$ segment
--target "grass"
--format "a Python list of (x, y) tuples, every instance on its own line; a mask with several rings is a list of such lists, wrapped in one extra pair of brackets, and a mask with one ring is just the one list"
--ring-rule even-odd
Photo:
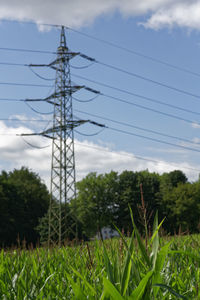
[(0, 299), (4, 300), (39, 299), (55, 300), (58, 299), (76, 299), (80, 300), (89, 299), (107, 300), (138, 299), (146, 300), (151, 299), (200, 299), (200, 235), (195, 235), (180, 237), (176, 237), (169, 239), (160, 239), (158, 235), (159, 226), (156, 215), (154, 223), (154, 232), (151, 238), (148, 239), (147, 244), (141, 238), (139, 234), (132, 218), (133, 226), (133, 231), (132, 236), (128, 239), (121, 234), (120, 239), (107, 240), (103, 243), (98, 241), (73, 247), (53, 248), (49, 250), (45, 248), (40, 248), (33, 250), (11, 250), (7, 251), (1, 250), (0, 255)]

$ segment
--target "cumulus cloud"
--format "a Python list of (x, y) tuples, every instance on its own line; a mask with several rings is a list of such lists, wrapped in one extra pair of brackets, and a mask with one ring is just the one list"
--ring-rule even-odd
[(30, 20), (39, 24), (42, 23), (46, 23), (64, 25), (71, 27), (79, 27), (90, 24), (99, 16), (111, 14), (115, 12), (119, 12), (124, 16), (130, 17), (133, 16), (146, 16), (146, 21), (144, 25), (151, 28), (156, 29), (166, 26), (172, 26), (176, 25), (186, 27), (200, 29), (200, 0), (118, 0), (55, 0), (28, 0), (0, 0), (0, 19), (19, 20), (19, 21)]
[(193, 123), (192, 124), (192, 128), (197, 129), (199, 129), (200, 128), (200, 124), (195, 122)]
[(198, 1), (193, 1), (189, 0), (191, 1), (174, 1), (174, 3), (169, 6), (165, 7), (166, 6), (162, 7), (153, 13), (151, 17), (144, 23), (144, 26), (150, 28), (155, 29), (159, 29), (163, 27), (170, 27), (170, 28), (175, 26), (182, 27), (186, 27), (192, 29), (200, 29), (200, 2)]
[[(119, 172), (119, 173), (125, 170), (139, 171), (148, 169), (151, 172), (157, 172), (161, 174), (164, 172), (169, 172), (176, 169), (181, 169), (187, 175), (190, 180), (197, 180), (198, 175), (197, 172), (191, 171), (187, 169), (193, 167), (187, 163), (184, 163), (171, 165), (163, 160), (161, 161), (150, 157), (146, 158), (139, 157), (131, 153), (123, 151), (112, 151), (109, 145), (91, 143), (86, 140), (81, 142), (75, 139), (75, 146), (76, 168), (77, 180), (80, 180), (90, 172), (104, 173), (109, 172), (112, 170)], [(0, 171), (4, 170), (8, 171), (16, 168), (18, 169), (24, 166), (39, 174), (42, 179), (43, 179), (49, 188), (50, 185), (51, 150), (51, 140), (38, 136), (25, 137), (23, 138), (15, 135), (23, 132), (30, 133), (33, 131), (23, 126), (21, 126), (16, 128), (8, 126), (3, 122), (0, 122), (0, 132), (1, 136), (0, 143)], [(33, 148), (32, 146), (39, 147), (50, 146), (42, 149)]]

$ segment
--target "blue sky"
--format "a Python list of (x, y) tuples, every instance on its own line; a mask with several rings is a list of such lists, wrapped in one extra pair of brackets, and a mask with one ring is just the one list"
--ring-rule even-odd
[[(0, 62), (27, 64), (34, 63), (48, 63), (54, 59), (55, 55), (51, 53), (47, 54), (4, 50), (2, 48), (39, 50), (54, 52), (59, 44), (59, 29), (29, 23), (63, 24), (75, 30), (66, 30), (67, 45), (72, 51), (80, 52), (94, 58), (98, 61), (137, 75), (153, 80), (186, 92), (182, 93), (104, 66), (98, 63), (91, 64), (78, 56), (71, 61), (71, 76), (74, 83), (88, 86), (108, 96), (100, 95), (91, 102), (83, 103), (73, 100), (74, 115), (84, 119), (91, 119), (113, 128), (132, 133), (127, 134), (107, 129), (94, 136), (83, 136), (78, 133), (75, 134), (76, 164), (78, 180), (92, 171), (103, 173), (113, 170), (121, 172), (126, 169), (135, 171), (149, 169), (149, 171), (162, 173), (181, 168), (191, 181), (197, 180), (200, 172), (199, 147), (200, 116), (200, 87), (199, 83), (200, 75), (200, 33), (200, 1), (141, 0), (139, 5), (136, 1), (123, 1), (111, 0), (107, 1), (75, 0), (73, 5), (68, 1), (45, 1), (45, 6), (38, 0), (25, 5), (21, 0), (16, 7), (13, 1), (1, 1), (0, 6)], [(25, 165), (41, 175), (48, 185), (50, 174), (51, 147), (40, 150), (30, 147), (25, 141), (38, 146), (51, 145), (50, 141), (41, 137), (27, 137), (24, 142), (21, 137), (16, 137), (15, 133), (36, 132), (45, 128), (45, 122), (36, 122), (37, 119), (51, 120), (53, 115), (41, 115), (34, 112), (23, 102), (1, 101), (0, 119), (9, 118), (28, 119), (28, 122), (0, 121), (0, 169), (10, 170)], [(53, 92), (55, 73), (48, 69), (34, 69), (41, 76), (49, 80), (43, 80), (34, 74), (28, 67), (4, 65), (0, 64), (1, 99), (6, 98), (24, 99), (29, 98), (43, 98)], [(99, 128), (89, 125), (77, 128), (80, 133), (91, 134), (98, 132)], [(31, 106), (41, 112), (52, 112), (52, 105), (39, 103)], [(196, 75), (173, 68), (143, 57), (142, 55), (150, 57), (190, 71)], [(87, 100), (94, 96), (83, 90), (73, 95), (80, 100)], [(126, 51), (87, 37), (87, 35), (107, 41), (132, 51)], [(32, 87), (8, 85), (9, 81), (13, 83), (47, 85), (47, 87)], [(129, 94), (97, 84), (92, 80), (129, 92)], [(165, 105), (132, 95), (134, 94), (163, 102)], [(97, 116), (128, 124), (127, 126), (99, 118)], [(192, 111), (197, 114), (173, 108), (169, 105)], [(107, 96), (121, 99), (134, 105), (121, 102)], [(165, 144), (148, 139), (164, 140)], [(188, 122), (168, 116), (170, 115), (187, 120)], [(181, 146), (198, 150), (192, 151)], [(148, 131), (149, 130), (160, 133), (160, 135)], [(169, 135), (180, 139), (170, 138)], [(162, 112), (157, 114), (154, 110)], [(138, 52), (139, 56), (132, 53)]]

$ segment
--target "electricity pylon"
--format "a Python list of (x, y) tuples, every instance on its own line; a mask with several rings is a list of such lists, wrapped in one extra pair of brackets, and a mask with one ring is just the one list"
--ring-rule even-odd
[[(52, 149), (51, 176), (50, 192), (51, 196), (49, 210), (49, 224), (48, 245), (56, 242), (60, 246), (63, 241), (68, 237), (69, 232), (73, 228), (66, 228), (66, 219), (68, 214), (67, 209), (67, 205), (72, 199), (76, 200), (75, 173), (74, 140), (72, 100), (72, 93), (76, 91), (79, 87), (75, 87), (71, 86), (70, 69), (69, 61), (77, 54), (69, 51), (66, 42), (64, 27), (61, 30), (60, 45), (57, 50), (57, 59), (54, 63), (56, 70), (55, 92), (54, 97), (54, 105), (53, 126), (52, 130), (53, 134)], [(74, 229), (76, 235), (76, 225)]]
[[(72, 234), (77, 238), (77, 223), (76, 216), (69, 213), (69, 204), (73, 198), (75, 204), (74, 209), (76, 212), (76, 190), (74, 144), (74, 128), (87, 122), (97, 126), (104, 127), (104, 125), (88, 120), (73, 120), (72, 95), (73, 93), (82, 88), (87, 90), (96, 94), (100, 94), (100, 92), (84, 86), (72, 85), (70, 75), (70, 60), (77, 55), (80, 55), (80, 53), (71, 52), (66, 45), (66, 41), (64, 27), (62, 26), (61, 31), (60, 44), (57, 50), (57, 57), (54, 61), (47, 65), (44, 64), (40, 65), (31, 64), (30, 67), (49, 67), (56, 70), (55, 90), (53, 94), (43, 99), (28, 99), (25, 101), (44, 101), (48, 103), (53, 104), (54, 108), (53, 119), (53, 127), (45, 130), (39, 133), (25, 134), (21, 134), (22, 136), (41, 135), (52, 139), (52, 151), (51, 170), (50, 199), (48, 229), (48, 246), (55, 244), (59, 246)], [(86, 56), (82, 56), (87, 59), (91, 59)]]

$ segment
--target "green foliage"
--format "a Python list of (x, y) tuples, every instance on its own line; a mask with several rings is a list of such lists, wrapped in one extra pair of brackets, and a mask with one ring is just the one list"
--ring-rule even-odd
[(117, 175), (114, 171), (109, 174), (101, 175), (97, 176), (96, 173), (92, 173), (87, 176), (81, 181), (77, 183), (78, 193), (77, 204), (76, 202), (77, 209), (77, 213), (79, 221), (83, 224), (84, 233), (88, 236), (92, 236), (101, 228), (106, 225), (111, 223), (113, 214), (115, 211), (114, 203), (115, 205), (115, 198), (117, 195), (117, 187), (116, 183), (117, 179)]
[[(146, 171), (139, 172), (125, 171), (120, 174), (113, 171), (107, 174), (98, 175), (95, 173), (91, 173), (77, 183), (77, 201), (72, 201), (67, 208), (69, 212), (69, 216), (66, 221), (66, 229), (75, 222), (71, 216), (75, 216), (78, 224), (78, 235), (80, 239), (86, 239), (92, 237), (104, 226), (112, 226), (113, 223), (127, 234), (131, 231), (131, 220), (128, 208), (130, 206), (134, 215), (134, 222), (140, 234), (148, 237), (148, 232), (152, 231), (155, 212), (158, 210), (161, 219), (166, 218), (163, 226), (166, 232), (171, 234), (179, 232), (189, 232), (193, 233), (198, 232), (200, 225), (200, 181), (189, 183), (184, 173), (178, 170), (160, 175)], [(47, 239), (48, 231), (48, 216), (47, 209), (49, 201), (48, 191), (37, 175), (25, 168), (7, 173), (4, 171), (0, 176), (0, 246), (9, 246), (16, 243), (17, 238), (21, 241), (25, 238), (28, 243), (33, 242), (35, 245), (40, 233), (41, 241)], [(68, 238), (73, 239), (73, 233)], [(3, 224), (7, 224), (6, 228)]]
[(189, 231), (194, 233), (198, 232), (199, 228), (200, 220), (200, 205), (199, 201), (200, 197), (200, 181), (195, 183), (180, 183), (175, 187), (174, 187), (169, 191), (165, 191), (162, 198), (162, 203), (165, 208), (165, 213), (167, 217), (167, 224), (166, 224), (168, 231), (172, 233), (175, 231), (177, 232), (179, 229), (183, 232)]
[(31, 243), (36, 244), (39, 236), (35, 229), (38, 224), (39, 218), (45, 214), (48, 208), (49, 202), (49, 194), (45, 185), (41, 181), (38, 175), (24, 167), (19, 170), (15, 170), (6, 174), (5, 170), (0, 176), (0, 246), (9, 246), (17, 244), (17, 240), (22, 241), (25, 239), (27, 243)]
[(120, 174), (112, 172), (100, 176), (93, 172), (77, 183), (78, 192), (77, 207), (78, 207), (77, 214), (78, 218), (82, 224), (86, 236), (91, 237), (102, 227), (107, 225), (116, 224), (118, 228), (123, 229), (125, 233), (130, 232), (131, 226), (131, 221), (128, 209), (129, 204), (134, 214), (134, 221), (140, 233), (147, 236), (147, 232), (152, 230), (155, 213), (158, 210), (161, 220), (165, 217), (164, 228), (167, 233), (172, 233), (187, 230), (192, 233), (198, 232), (200, 225), (200, 206), (199, 202), (200, 194), (200, 182), (189, 183), (185, 175), (182, 171), (177, 170), (159, 175), (155, 173), (150, 173), (146, 170), (141, 172), (125, 171)]
[(200, 258), (199, 254), (200, 240), (200, 235), (172, 238), (170, 241), (160, 240), (158, 233), (161, 224), (158, 225), (157, 213), (154, 222), (154, 232), (152, 236), (148, 241), (148, 246), (146, 247), (135, 225), (130, 239), (125, 238), (121, 233), (121, 239), (115, 239), (111, 241), (99, 242), (94, 242), (74, 247), (53, 248), (49, 250), (45, 248), (37, 249), (29, 251), (20, 250), (0, 251), (0, 299), (41, 299), (58, 300), (63, 299), (120, 300), (143, 300), (196, 299), (200, 299)]

